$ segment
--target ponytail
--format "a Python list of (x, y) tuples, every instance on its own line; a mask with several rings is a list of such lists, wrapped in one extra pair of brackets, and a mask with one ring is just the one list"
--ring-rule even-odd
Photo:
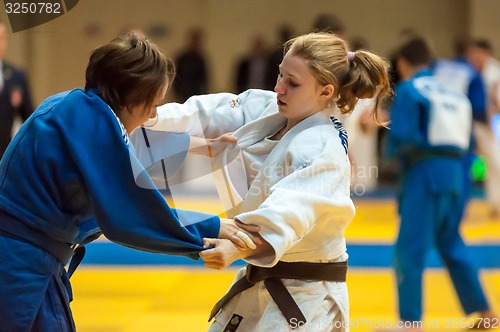
[(368, 98), (375, 98), (374, 107), (372, 113), (376, 121), (380, 124), (377, 111), (382, 101), (389, 96), (391, 91), (388, 72), (389, 68), (388, 62), (380, 57), (370, 52), (362, 50), (354, 52), (347, 52), (347, 55), (349, 67), (348, 71), (341, 81), (338, 90), (338, 99), (335, 101), (337, 106), (343, 114), (349, 114), (353, 111), (356, 104), (359, 99)]

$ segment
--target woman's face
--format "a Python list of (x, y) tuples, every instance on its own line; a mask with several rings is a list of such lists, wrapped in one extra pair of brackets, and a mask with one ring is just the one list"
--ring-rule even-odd
[[(151, 119), (156, 118), (157, 114), (157, 107), (161, 105), (165, 97), (168, 87), (169, 86), (164, 86), (160, 91), (155, 98), (154, 102), (151, 106), (147, 106), (144, 104), (137, 105), (126, 110), (122, 114), (126, 119), (121, 119), (126, 129), (129, 134), (137, 128)], [(126, 112), (129, 115), (125, 115)]]
[(274, 89), (277, 94), (279, 112), (285, 117), (295, 124), (308, 117), (320, 111), (328, 105), (328, 101), (333, 91), (333, 85), (320, 85), (316, 78), (312, 74), (308, 66), (307, 61), (288, 52), (284, 57), (280, 67), (280, 72)]

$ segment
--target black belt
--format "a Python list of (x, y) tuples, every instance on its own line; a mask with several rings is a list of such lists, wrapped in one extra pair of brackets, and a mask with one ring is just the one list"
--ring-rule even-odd
[(29, 243), (47, 252), (53, 256), (64, 266), (71, 260), (68, 270), (68, 275), (70, 278), (82, 260), (85, 254), (85, 247), (82, 246), (75, 249), (72, 248), (71, 245), (51, 238), (42, 232), (31, 227), (11, 216), (0, 209), (0, 234), (14, 239)]
[(247, 265), (246, 270), (246, 275), (235, 283), (224, 297), (216, 303), (211, 312), (209, 322), (227, 302), (236, 295), (250, 288), (260, 281), (263, 281), (268, 291), (280, 310), (287, 320), (290, 325), (294, 324), (300, 326), (307, 321), (297, 304), (292, 297), (281, 280), (282, 278), (289, 279), (342, 282), (346, 282), (347, 266), (347, 262), (323, 263), (297, 262), (290, 263), (281, 261), (271, 268), (264, 268), (251, 265)]
[(410, 157), (411, 162), (414, 163), (421, 160), (425, 159), (436, 158), (449, 158), (458, 159), (463, 157), (465, 153), (455, 150), (431, 150), (427, 151), (417, 151), (412, 153)]

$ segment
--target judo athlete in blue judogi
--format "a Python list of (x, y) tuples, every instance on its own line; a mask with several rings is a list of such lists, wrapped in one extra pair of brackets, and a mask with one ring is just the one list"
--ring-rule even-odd
[(462, 159), (462, 165), (464, 169), (464, 191), (460, 208), (462, 213), (462, 219), (465, 213), (466, 208), (472, 192), (474, 181), (470, 170), (474, 161), (477, 157), (475, 150), (477, 151), (475, 135), (477, 124), (488, 124), (487, 109), (487, 90), (483, 79), (480, 72), (471, 65), (465, 56), (468, 47), (468, 41), (464, 41), (457, 42), (456, 49), (457, 57), (451, 60), (445, 59), (440, 59), (434, 62), (432, 66), (433, 74), (444, 84), (448, 87), (467, 96), (471, 104), (472, 110), (472, 128), (469, 148)]
[[(72, 298), (68, 275), (64, 267), (73, 254), (73, 249), (95, 239), (101, 232), (110, 240), (129, 247), (146, 251), (188, 256), (196, 259), (203, 248), (202, 238), (224, 236), (226, 231), (234, 234), (239, 229), (227, 220), (223, 224), (217, 216), (171, 209), (158, 190), (145, 189), (154, 187), (135, 156), (128, 137), (129, 133), (156, 114), (156, 106), (161, 102), (173, 77), (173, 65), (154, 44), (130, 34), (96, 49), (91, 56), (87, 70), (86, 88), (58, 94), (45, 100), (24, 124), (9, 146), (0, 164), (0, 331), (71, 331), (75, 329), (69, 304)], [(172, 150), (173, 158), (181, 161), (189, 146), (189, 136), (181, 134), (172, 134), (164, 148)], [(179, 219), (190, 220), (189, 226), (184, 226)], [(166, 164), (169, 169), (175, 168), (171, 161)]]
[(492, 316), (478, 277), (478, 270), (474, 265), (459, 232), (459, 225), (461, 218), (460, 206), (463, 193), (463, 170), (461, 159), (468, 148), (471, 128), (471, 105), (466, 96), (455, 91), (442, 84), (432, 73), (428, 67), (432, 60), (431, 51), (424, 39), (415, 36), (400, 48), (397, 63), (398, 69), (404, 79), (396, 88), (394, 101), (391, 111), (391, 129), (389, 135), (389, 154), (398, 156), (401, 167), (401, 185), (399, 199), (400, 229), (395, 249), (395, 266), (399, 296), (399, 308), (401, 321), (420, 321), (422, 316), (422, 277), (425, 265), (425, 257), (432, 247), (436, 248), (448, 270), (463, 308), (466, 314), (478, 312), (484, 317)]

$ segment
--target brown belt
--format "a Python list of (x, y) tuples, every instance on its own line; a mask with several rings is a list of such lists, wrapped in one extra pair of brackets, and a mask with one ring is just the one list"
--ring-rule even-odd
[(290, 263), (281, 261), (271, 268), (264, 268), (251, 265), (247, 265), (246, 270), (246, 275), (235, 283), (224, 297), (216, 303), (211, 312), (209, 319), (210, 322), (213, 318), (227, 302), (236, 295), (255, 285), (258, 281), (263, 281), (269, 293), (290, 325), (294, 325), (299, 326), (306, 323), (306, 319), (298, 306), (286, 288), (281, 279), (291, 279), (323, 281), (346, 282), (347, 262), (323, 263), (297, 262)]

